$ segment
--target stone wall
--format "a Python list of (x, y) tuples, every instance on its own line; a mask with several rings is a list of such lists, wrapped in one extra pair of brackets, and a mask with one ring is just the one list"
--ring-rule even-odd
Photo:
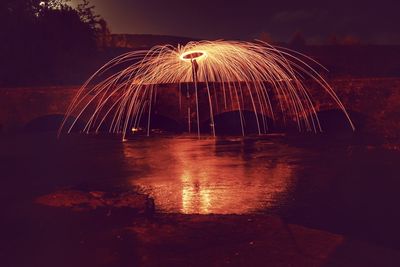
[[(370, 131), (377, 132), (388, 138), (398, 138), (400, 127), (400, 78), (349, 78), (347, 79), (336, 79), (329, 81), (347, 109), (352, 113), (362, 114), (366, 119), (365, 128)], [(33, 120), (44, 116), (57, 114), (64, 115), (78, 88), (79, 87), (17, 88), (0, 88), (0, 124), (3, 132), (15, 132), (23, 129), (26, 124)], [(158, 113), (182, 123), (186, 123), (188, 114), (187, 109), (190, 104), (192, 110), (192, 117), (195, 107), (193, 100), (193, 91), (191, 97), (187, 99), (184, 86), (180, 89), (175, 85), (162, 85), (157, 90), (157, 101), (153, 108), (155, 113)], [(310, 89), (318, 111), (331, 110), (338, 108), (327, 94), (323, 94), (321, 90)], [(204, 86), (199, 88), (201, 121), (209, 120), (207, 90)], [(219, 109), (214, 109), (215, 114), (231, 111), (237, 109), (234, 104), (226, 107), (222, 102), (223, 97), (219, 97)], [(251, 102), (247, 99), (246, 109), (252, 110)]]

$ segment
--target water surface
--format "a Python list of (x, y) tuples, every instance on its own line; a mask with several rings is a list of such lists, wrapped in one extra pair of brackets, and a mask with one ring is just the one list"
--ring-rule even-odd
[(295, 182), (295, 175), (297, 164), (293, 162), (300, 152), (299, 149), (287, 146), (272, 137), (265, 139), (250, 139), (234, 138), (197, 140), (192, 138), (167, 138), (127, 142), (123, 143), (124, 161), (127, 167), (133, 171), (140, 170), (140, 172), (131, 178), (131, 184), (149, 194), (155, 199), (156, 205), (162, 212), (170, 212), (207, 214), (211, 213), (224, 214), (239, 214), (257, 212), (278, 207), (285, 203)]
[(110, 137), (72, 135), (56, 140), (54, 133), (5, 136), (1, 137), (0, 164), (2, 179), (1, 199), (6, 211), (22, 215), (23, 206), (36, 197), (64, 188), (72, 188), (85, 191), (99, 190), (112, 192), (134, 190), (144, 192), (154, 197), (158, 212), (211, 214), (229, 214), (268, 213), (277, 215), (291, 222), (347, 235), (390, 246), (399, 247), (400, 233), (400, 213), (398, 207), (400, 200), (400, 159), (398, 150), (379, 145), (359, 144), (352, 139), (339, 141), (326, 137), (292, 137), (282, 136), (205, 138), (201, 140), (188, 136), (141, 137), (125, 142)]

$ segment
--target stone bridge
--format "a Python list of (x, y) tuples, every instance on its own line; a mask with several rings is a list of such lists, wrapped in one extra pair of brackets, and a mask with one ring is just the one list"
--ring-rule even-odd
[[(346, 108), (352, 116), (356, 126), (360, 130), (369, 130), (378, 131), (388, 136), (397, 136), (400, 128), (400, 78), (349, 78), (347, 79), (333, 79), (329, 81)], [(2, 132), (11, 133), (25, 130), (38, 122), (56, 118), (62, 119), (73, 97), (77, 93), (78, 87), (41, 87), (37, 88), (0, 88), (0, 128)], [(153, 109), (153, 113), (169, 119), (181, 125), (187, 125), (188, 115), (194, 123), (196, 119), (194, 96), (193, 91), (190, 98), (186, 98), (186, 87), (163, 85), (157, 89), (157, 99)], [(318, 91), (311, 88), (311, 92), (317, 111), (322, 118), (327, 114), (332, 117), (340, 113), (337, 106), (327, 94), (322, 94), (322, 90)], [(210, 117), (207, 93), (205, 86), (200, 86), (199, 91), (200, 123), (209, 123)], [(215, 117), (230, 112), (239, 110), (236, 104), (230, 104), (218, 103), (214, 109)], [(252, 104), (249, 97), (245, 97), (244, 110), (253, 111)], [(223, 97), (219, 96), (217, 101), (221, 102)], [(256, 103), (258, 105), (257, 98), (254, 98)], [(187, 112), (189, 106), (191, 111)]]

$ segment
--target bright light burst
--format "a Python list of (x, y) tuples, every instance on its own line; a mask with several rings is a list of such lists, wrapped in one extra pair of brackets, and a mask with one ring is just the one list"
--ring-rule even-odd
[[(156, 90), (160, 84), (171, 84), (181, 88), (182, 84), (191, 84), (194, 88), (197, 130), (200, 137), (200, 129), (198, 91), (199, 83), (203, 84), (208, 96), (208, 107), (213, 132), (215, 136), (214, 121), (214, 111), (220, 105), (228, 106), (226, 101), (235, 102), (239, 114), (243, 135), (246, 129), (242, 114), (245, 98), (251, 103), (251, 108), (255, 115), (259, 134), (268, 131), (266, 116), (275, 119), (277, 111), (296, 120), (299, 130), (313, 131), (317, 132), (322, 130), (310, 95), (305, 84), (307, 80), (311, 80), (327, 93), (347, 117), (350, 126), (355, 129), (343, 105), (333, 90), (323, 78), (310, 64), (319, 64), (308, 57), (288, 49), (274, 47), (264, 42), (220, 41), (207, 41), (191, 42), (183, 46), (174, 47), (170, 45), (155, 46), (149, 50), (134, 51), (122, 55), (112, 60), (101, 68), (84, 84), (75, 97), (68, 110), (67, 117), (72, 116), (76, 118), (74, 123), (67, 128), (69, 133), (79, 119), (88, 113), (84, 132), (98, 132), (107, 119), (110, 132), (122, 133), (123, 139), (130, 128), (138, 129), (141, 120), (147, 113), (147, 134), (150, 130), (150, 115), (156, 94), (160, 94), (163, 90)], [(99, 82), (100, 76), (116, 68), (121, 68)], [(276, 98), (277, 106), (272, 104), (272, 97)], [(190, 116), (188, 116), (190, 130)], [(223, 98), (218, 100), (217, 95)], [(65, 121), (60, 129), (64, 127)]]

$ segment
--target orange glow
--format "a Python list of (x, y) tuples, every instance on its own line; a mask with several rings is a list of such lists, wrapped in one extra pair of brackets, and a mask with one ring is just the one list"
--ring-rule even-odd
[(139, 128), (134, 128), (134, 126), (131, 130), (132, 133), (135, 133), (139, 131), (141, 129)]
[(237, 214), (248, 213), (263, 209), (272, 208), (285, 197), (293, 182), (293, 171), (291, 166), (284, 161), (274, 163), (271, 167), (256, 161), (250, 163), (243, 158), (233, 155), (215, 156), (215, 144), (213, 140), (203, 140), (196, 142), (189, 140), (176, 140), (172, 141), (167, 140), (156, 140), (154, 145), (165, 149), (149, 149), (149, 153), (137, 155), (134, 142), (124, 143), (124, 152), (128, 167), (136, 158), (140, 158), (140, 164), (144, 164), (148, 170), (142, 177), (131, 180), (131, 184), (136, 187), (142, 188), (155, 199), (156, 206), (167, 212), (178, 212), (186, 214)]
[[(76, 118), (75, 123), (86, 111), (88, 119), (84, 132), (98, 131), (106, 119), (112, 120), (109, 132), (122, 133), (124, 138), (130, 127), (138, 128), (142, 115), (151, 112), (153, 101), (156, 97), (158, 84), (171, 84), (194, 83), (197, 89), (197, 82), (206, 83), (209, 113), (212, 125), (215, 111), (221, 103), (227, 103), (227, 99), (234, 103), (240, 113), (245, 102), (251, 103), (254, 114), (261, 114), (263, 119), (256, 118), (259, 135), (268, 131), (267, 116), (275, 121), (277, 111), (283, 113), (283, 117), (291, 117), (297, 124), (299, 131), (322, 131), (315, 107), (304, 80), (308, 78), (318, 84), (322, 90), (326, 92), (347, 117), (350, 125), (355, 129), (342, 103), (331, 87), (317, 71), (310, 66), (317, 63), (310, 58), (297, 52), (282, 48), (277, 48), (263, 42), (219, 41), (208, 41), (190, 42), (184, 46), (173, 47), (169, 45), (155, 46), (149, 50), (129, 52), (114, 59), (97, 71), (82, 87), (68, 109), (67, 116), (72, 116)], [(98, 77), (108, 70), (132, 62), (127, 68), (118, 71), (102, 81), (98, 83)], [(222, 84), (222, 95), (210, 89), (212, 83)], [(196, 112), (199, 119), (199, 108), (198, 93), (196, 88)], [(272, 95), (276, 96), (277, 102), (276, 107), (271, 104)], [(245, 132), (245, 123), (240, 115), (243, 136)], [(247, 99), (239, 98), (245, 90)], [(146, 133), (150, 133), (150, 118)], [(218, 95), (224, 99), (219, 101), (215, 99)], [(200, 136), (199, 120), (197, 120), (198, 128), (198, 135)], [(75, 125), (73, 123), (68, 130), (69, 133)], [(186, 64), (195, 60), (197, 64)]]
[(196, 61), (202, 60), (206, 58), (207, 57), (207, 53), (204, 51), (189, 51), (185, 52), (180, 55), (180, 59), (184, 61), (190, 62), (191, 60), (196, 59)]

